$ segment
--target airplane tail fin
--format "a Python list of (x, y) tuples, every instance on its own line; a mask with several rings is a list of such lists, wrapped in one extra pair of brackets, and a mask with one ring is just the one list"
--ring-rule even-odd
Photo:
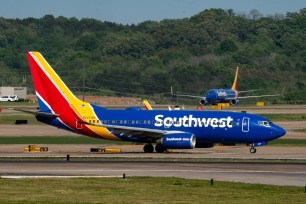
[(35, 90), (39, 103), (39, 111), (34, 113), (39, 121), (56, 126), (57, 127), (69, 130), (94, 137), (116, 140), (119, 139), (115, 137), (106, 129), (93, 126), (92, 123), (101, 123), (95, 112), (95, 106), (78, 99), (69, 89), (64, 83), (39, 52), (28, 52), (27, 55)]
[(57, 113), (61, 113), (68, 109), (70, 104), (74, 104), (82, 102), (78, 99), (77, 99), (60, 78), (55, 72), (44, 58), (39, 52), (28, 52), (27, 55), (28, 61), (30, 68), (34, 85), (35, 90), (39, 105), (39, 111)]
[(239, 67), (237, 67), (236, 70), (236, 72), (233, 84), (231, 89), (234, 91), (237, 91), (238, 87), (238, 75)]
[(153, 110), (153, 109), (149, 102), (147, 101), (149, 100), (143, 100), (143, 104), (144, 104), (146, 110)]

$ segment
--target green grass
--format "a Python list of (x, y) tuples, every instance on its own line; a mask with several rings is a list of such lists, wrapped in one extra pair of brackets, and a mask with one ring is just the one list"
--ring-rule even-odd
[(36, 120), (35, 116), (30, 114), (0, 114), (0, 124), (15, 124), (15, 121), (18, 120), (27, 120), (29, 125), (33, 124), (31, 125), (44, 124)]
[(5, 107), (14, 107), (12, 106), (17, 107), (15, 106), (22, 107), (27, 107), (34, 106), (38, 106), (38, 105), (37, 101), (33, 102), (20, 102), (22, 101), (14, 102), (2, 102), (1, 100), (0, 105), (0, 106)]
[(306, 114), (258, 114), (269, 119), (273, 121), (305, 121), (306, 119)]
[(274, 140), (270, 142), (269, 141), (269, 145), (280, 146), (306, 146), (306, 140), (304, 139), (277, 139), (275, 140)]
[(124, 144), (131, 144), (131, 142), (118, 141), (114, 141), (98, 139), (84, 136), (40, 136), (42, 137), (35, 136), (29, 137), (15, 136), (13, 137), (0, 137), (0, 144), (102, 144), (117, 144), (115, 145)]
[(127, 177), (126, 179), (118, 178), (50, 178), (28, 179), (0, 179), (0, 190), (1, 192), (0, 203), (96, 203), (191, 203), (286, 203), (305, 203), (306, 195), (303, 187), (291, 187), (254, 184), (248, 184), (227, 182), (215, 181), (213, 187), (208, 180), (195, 180), (169, 177), (163, 178), (141, 177)]
[(293, 130), (296, 132), (306, 132), (306, 129), (295, 129), (297, 130)]

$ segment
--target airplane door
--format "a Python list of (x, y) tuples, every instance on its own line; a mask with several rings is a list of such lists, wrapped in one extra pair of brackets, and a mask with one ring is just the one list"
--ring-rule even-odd
[(242, 132), (249, 132), (249, 126), (250, 118), (246, 117), (244, 117), (242, 121)]

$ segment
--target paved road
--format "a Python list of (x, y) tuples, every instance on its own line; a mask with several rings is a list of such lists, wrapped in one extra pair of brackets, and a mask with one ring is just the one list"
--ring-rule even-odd
[(263, 163), (181, 163), (149, 162), (117, 162), (89, 161), (80, 162), (52, 161), (23, 162), (13, 161), (0, 161), (0, 177), (27, 177), (62, 176), (66, 177), (73, 176), (87, 176), (110, 177), (108, 176), (121, 177), (125, 173), (127, 177), (130, 176), (171, 176), (184, 178), (210, 180), (212, 178), (216, 181), (229, 181), (251, 183), (257, 183), (279, 185), (302, 186), (306, 186), (306, 164)]

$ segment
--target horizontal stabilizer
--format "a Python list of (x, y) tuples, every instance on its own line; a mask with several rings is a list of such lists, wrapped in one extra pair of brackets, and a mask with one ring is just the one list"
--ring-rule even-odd
[(19, 109), (13, 108), (9, 108), (12, 110), (14, 110), (23, 112), (31, 114), (36, 116), (40, 116), (50, 118), (55, 118), (59, 117), (59, 114), (48, 113), (46, 112), (34, 111)]

